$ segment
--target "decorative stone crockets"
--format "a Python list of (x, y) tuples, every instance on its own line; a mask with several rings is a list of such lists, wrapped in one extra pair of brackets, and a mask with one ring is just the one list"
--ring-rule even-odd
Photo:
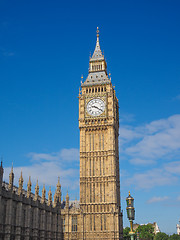
[(41, 203), (45, 203), (46, 197), (46, 192), (45, 185), (43, 185), (42, 193), (41, 202)]
[(34, 201), (38, 200), (39, 194), (39, 190), (38, 179), (35, 187), (35, 192)]
[(23, 183), (24, 181), (22, 175), (22, 171), (21, 169), (21, 174), (19, 180), (18, 194), (18, 195), (22, 194), (23, 187)]
[(13, 168), (13, 164), (11, 170), (11, 171), (9, 175), (9, 190), (12, 190), (13, 188), (14, 177)]
[(52, 203), (52, 196), (51, 187), (49, 187), (48, 198), (48, 205), (49, 207)]
[(67, 190), (66, 199), (66, 203), (65, 208), (68, 209), (69, 209), (69, 197), (68, 192)]
[(56, 191), (54, 195), (54, 206), (55, 208), (58, 202), (61, 203), (61, 188), (60, 179), (58, 176), (58, 181)]
[(29, 180), (27, 186), (27, 197), (28, 199), (31, 195), (31, 188), (32, 184), (31, 181), (31, 177), (29, 175)]

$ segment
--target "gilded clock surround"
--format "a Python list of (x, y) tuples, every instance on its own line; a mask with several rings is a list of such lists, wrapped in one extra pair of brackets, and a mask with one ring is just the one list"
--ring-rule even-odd
[[(85, 102), (85, 110), (84, 108), (85, 113), (85, 117), (86, 119), (89, 118), (105, 118), (107, 115), (107, 103), (106, 99), (107, 99), (105, 94), (101, 95), (97, 95), (91, 96), (87, 96)], [(99, 99), (103, 101), (105, 106), (104, 111), (100, 114), (96, 116), (90, 115), (87, 110), (88, 103), (92, 100), (94, 99)]]

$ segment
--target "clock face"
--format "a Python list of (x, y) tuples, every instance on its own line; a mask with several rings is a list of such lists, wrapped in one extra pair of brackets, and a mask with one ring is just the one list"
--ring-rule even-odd
[(105, 102), (101, 99), (97, 98), (93, 98), (95, 99), (90, 100), (87, 105), (87, 110), (88, 114), (90, 114), (92, 116), (98, 116), (102, 114), (104, 112), (105, 108)]

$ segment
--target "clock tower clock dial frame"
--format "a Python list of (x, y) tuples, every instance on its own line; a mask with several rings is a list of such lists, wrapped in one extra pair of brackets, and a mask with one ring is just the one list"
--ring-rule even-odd
[(122, 222), (122, 216), (120, 198), (120, 187), (119, 164), (119, 145), (118, 141), (119, 133), (119, 106), (114, 87), (112, 86), (111, 79), (107, 73), (107, 65), (104, 57), (101, 51), (99, 43), (99, 32), (97, 32), (97, 36), (96, 47), (94, 53), (90, 59), (89, 66), (89, 73), (87, 78), (81, 85), (81, 90), (79, 94), (79, 118), (80, 140), (80, 207), (84, 224), (83, 230), (86, 233), (84, 239), (122, 239), (122, 233), (123, 229)]

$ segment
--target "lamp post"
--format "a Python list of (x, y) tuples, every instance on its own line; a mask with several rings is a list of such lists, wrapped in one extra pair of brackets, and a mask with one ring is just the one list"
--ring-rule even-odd
[(127, 216), (130, 222), (130, 229), (131, 229), (129, 233), (131, 238), (131, 240), (134, 240), (135, 232), (133, 230), (133, 220), (135, 219), (135, 215), (134, 202), (134, 198), (130, 195), (130, 191), (129, 190), (129, 194), (127, 198), (126, 197), (127, 209), (126, 207), (127, 212)]

